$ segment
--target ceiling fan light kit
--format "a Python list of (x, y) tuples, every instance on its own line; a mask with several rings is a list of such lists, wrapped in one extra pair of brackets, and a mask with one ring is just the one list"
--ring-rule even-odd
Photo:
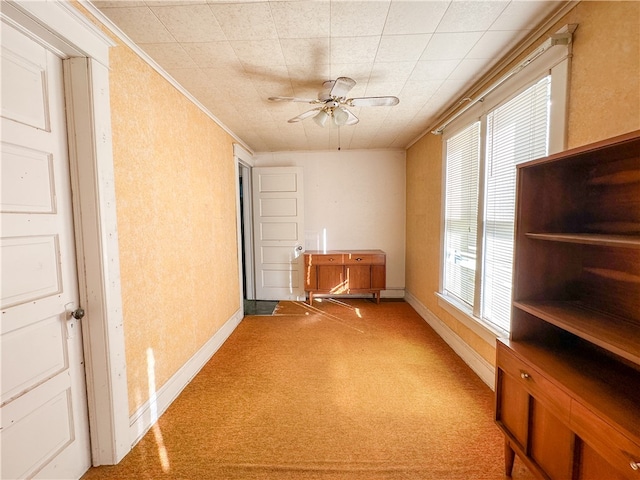
[(330, 115), (324, 110), (320, 110), (317, 115), (314, 116), (313, 119), (316, 124), (322, 127), (324, 127), (326, 123), (326, 122)]
[(348, 122), (349, 116), (347, 112), (343, 107), (340, 107), (333, 110), (333, 117), (335, 121), (336, 125), (344, 125)]
[(360, 121), (347, 107), (380, 106), (393, 106), (399, 104), (399, 98), (392, 96), (347, 98), (348, 92), (356, 85), (356, 81), (348, 77), (339, 77), (335, 80), (326, 81), (322, 84), (324, 89), (318, 95), (318, 99), (308, 99), (293, 97), (269, 97), (269, 101), (280, 102), (299, 102), (317, 105), (322, 105), (299, 115), (288, 120), (289, 123), (296, 123), (312, 116), (315, 123), (322, 127), (326, 126), (327, 121), (331, 117), (331, 123), (336, 126), (353, 125)]

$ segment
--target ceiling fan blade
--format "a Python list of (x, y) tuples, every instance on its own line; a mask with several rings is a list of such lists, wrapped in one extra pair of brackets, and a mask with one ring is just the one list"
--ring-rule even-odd
[(318, 100), (314, 99), (309, 99), (294, 97), (289, 97), (273, 96), (275, 97), (271, 97), (267, 98), (271, 101), (276, 102), (292, 102), (311, 103), (311, 104), (315, 103), (319, 103)]
[(356, 81), (350, 78), (346, 77), (338, 77), (335, 81), (330, 93), (331, 97), (345, 97), (350, 90), (356, 85)]
[(314, 115), (319, 111), (322, 110), (322, 107), (319, 107), (305, 112), (299, 115), (288, 120), (288, 123), (295, 123), (301, 121)]
[(368, 97), (354, 98), (347, 100), (347, 104), (351, 106), (357, 107), (364, 106), (393, 106), (399, 104), (399, 99), (394, 96), (384, 96), (380, 97)]

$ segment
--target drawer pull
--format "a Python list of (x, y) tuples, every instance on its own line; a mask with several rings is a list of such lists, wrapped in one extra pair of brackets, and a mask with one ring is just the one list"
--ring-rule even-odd
[(530, 378), (530, 375), (529, 374), (525, 372), (521, 372), (520, 377), (525, 380)]
[(332, 262), (334, 261), (334, 258), (329, 258), (329, 261)]
[(363, 260), (363, 259), (359, 257), (355, 259), (357, 260), (355, 261), (358, 261), (359, 262)]
[(630, 467), (634, 470), (640, 470), (640, 462), (631, 461), (630, 463)]

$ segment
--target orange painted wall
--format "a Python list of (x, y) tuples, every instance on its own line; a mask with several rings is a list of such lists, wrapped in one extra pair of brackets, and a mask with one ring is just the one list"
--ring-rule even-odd
[(583, 1), (568, 15), (567, 23), (580, 24), (575, 33), (569, 103), (568, 149), (608, 138), (640, 128), (640, 3), (636, 1), (605, 1), (599, 2)]
[(236, 184), (232, 137), (201, 111), (126, 46), (117, 46), (110, 51), (110, 86), (115, 177), (127, 371), (130, 414), (150, 398), (150, 392), (158, 389), (203, 346), (240, 307), (236, 226)]
[[(547, 33), (553, 33), (566, 24), (579, 24), (574, 37), (571, 79), (570, 83), (567, 144), (569, 148), (590, 143), (640, 128), (640, 2), (602, 2), (582, 1)], [(441, 137), (427, 134), (407, 150), (407, 206), (406, 289), (491, 364), (495, 364), (495, 349), (440, 307), (434, 294), (439, 288), (441, 223), (443, 170)]]

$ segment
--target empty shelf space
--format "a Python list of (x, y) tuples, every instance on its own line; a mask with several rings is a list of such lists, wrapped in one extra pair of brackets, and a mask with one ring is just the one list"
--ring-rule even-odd
[(589, 245), (640, 249), (640, 236), (634, 235), (618, 235), (567, 233), (535, 233), (531, 232), (525, 234), (528, 238), (541, 240)]
[(640, 364), (640, 325), (629, 320), (593, 310), (577, 302), (549, 301), (515, 301), (514, 306), (549, 323), (557, 326), (636, 364)]

